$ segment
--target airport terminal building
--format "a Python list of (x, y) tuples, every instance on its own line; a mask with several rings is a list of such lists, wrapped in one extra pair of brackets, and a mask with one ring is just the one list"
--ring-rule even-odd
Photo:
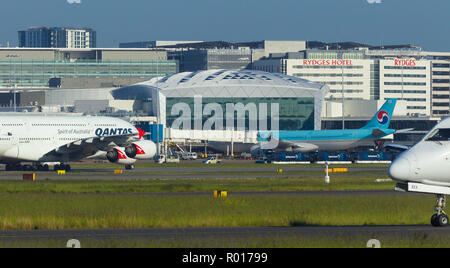
[(169, 139), (211, 140), (251, 142), (256, 142), (257, 130), (268, 130), (276, 128), (283, 130), (312, 130), (321, 128), (322, 109), (324, 97), (328, 90), (327, 86), (310, 82), (306, 80), (280, 74), (248, 70), (208, 70), (206, 71), (180, 73), (162, 78), (155, 78), (145, 82), (115, 90), (112, 93), (115, 99), (126, 100), (142, 100), (151, 101), (153, 115), (157, 116), (160, 123), (166, 126)]

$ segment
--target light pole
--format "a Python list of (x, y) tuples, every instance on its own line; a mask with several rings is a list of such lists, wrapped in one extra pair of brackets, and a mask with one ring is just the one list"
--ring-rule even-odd
[(345, 130), (345, 115), (344, 111), (345, 107), (344, 101), (345, 103), (345, 95), (344, 78), (344, 54), (342, 50), (340, 52), (341, 64), (342, 86), (342, 129)]
[(17, 85), (16, 68), (16, 63), (14, 60), (14, 83), (13, 87), (14, 85), (13, 94), (13, 109), (15, 113), (17, 109), (16, 108), (17, 104), (16, 103), (16, 91)]

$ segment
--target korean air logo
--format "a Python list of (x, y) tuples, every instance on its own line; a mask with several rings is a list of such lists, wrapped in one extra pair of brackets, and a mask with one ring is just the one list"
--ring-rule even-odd
[(379, 124), (384, 125), (388, 123), (390, 118), (388, 113), (385, 111), (380, 111), (377, 116), (377, 121), (378, 119)]

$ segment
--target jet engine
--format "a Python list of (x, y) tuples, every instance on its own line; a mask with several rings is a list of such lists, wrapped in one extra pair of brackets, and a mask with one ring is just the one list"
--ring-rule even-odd
[(140, 160), (144, 160), (153, 159), (157, 152), (157, 148), (155, 144), (151, 141), (145, 140), (140, 140), (142, 141), (135, 142), (133, 143), (129, 146), (125, 148), (125, 152), (127, 157)]
[(128, 156), (124, 153), (125, 149), (126, 148), (117, 147), (115, 148), (114, 148), (110, 151), (107, 152), (106, 156), (109, 162), (110, 161), (112, 163), (128, 165), (130, 165), (134, 164), (137, 160), (132, 158), (126, 157)]

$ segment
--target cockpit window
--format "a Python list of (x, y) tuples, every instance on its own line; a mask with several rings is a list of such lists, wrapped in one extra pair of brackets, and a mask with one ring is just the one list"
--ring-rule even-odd
[(435, 129), (426, 139), (426, 141), (450, 141), (450, 129)]

